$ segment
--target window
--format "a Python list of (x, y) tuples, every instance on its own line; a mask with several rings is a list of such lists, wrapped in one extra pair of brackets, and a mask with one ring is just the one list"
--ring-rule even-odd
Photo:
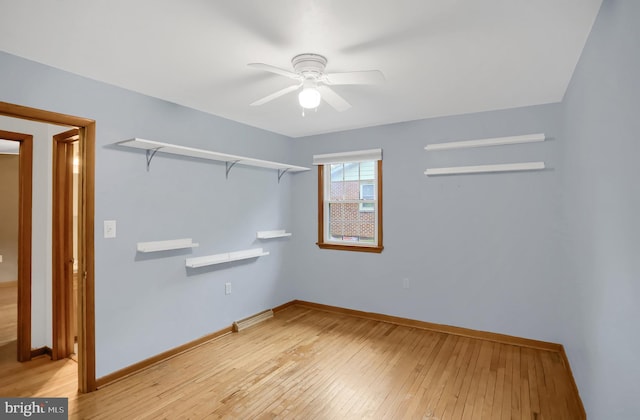
[(314, 156), (314, 164), (318, 166), (318, 243), (319, 248), (371, 252), (381, 252), (383, 248), (382, 243), (382, 150), (377, 149), (365, 151), (320, 155)]

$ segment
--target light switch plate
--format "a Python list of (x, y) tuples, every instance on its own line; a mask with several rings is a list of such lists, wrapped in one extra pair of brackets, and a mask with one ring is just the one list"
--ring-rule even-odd
[(114, 220), (105, 220), (104, 223), (104, 238), (115, 238), (116, 236), (116, 221)]

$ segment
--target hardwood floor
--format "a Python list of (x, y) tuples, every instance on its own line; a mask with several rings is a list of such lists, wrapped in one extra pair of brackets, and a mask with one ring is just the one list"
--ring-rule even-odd
[(0, 396), (69, 396), (70, 418), (115, 419), (187, 418), (264, 419), (270, 418), (370, 419), (581, 419), (578, 400), (571, 385), (569, 375), (558, 353), (515, 346), (353, 317), (294, 305), (278, 313), (275, 318), (240, 332), (226, 335), (107, 386), (91, 394), (78, 395), (68, 377), (75, 379), (76, 371), (72, 361), (33, 360), (22, 367), (1, 366), (3, 375), (0, 381)]

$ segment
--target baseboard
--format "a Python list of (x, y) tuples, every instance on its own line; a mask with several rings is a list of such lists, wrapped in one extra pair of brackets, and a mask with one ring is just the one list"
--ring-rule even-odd
[(44, 355), (48, 355), (50, 358), (52, 355), (52, 349), (46, 346), (38, 348), (36, 348), (31, 350), (31, 358), (33, 358)]
[(472, 338), (481, 339), (506, 344), (542, 350), (561, 352), (562, 348), (561, 344), (554, 343), (519, 337), (465, 328), (433, 323), (388, 315), (349, 309), (300, 300), (296, 300), (291, 304), (325, 311), (344, 314), (358, 317), (427, 330)]
[(565, 367), (568, 371), (572, 386), (577, 396), (579, 405), (579, 409), (581, 410), (581, 419), (586, 420), (587, 416), (582, 400), (580, 396), (579, 390), (572, 371), (567, 355), (565, 351), (564, 346), (560, 345), (561, 349), (559, 353), (563, 361)]
[(293, 300), (272, 308), (273, 313), (276, 314), (292, 306), (296, 305), (299, 301), (295, 300)]
[(100, 378), (96, 379), (96, 386), (99, 388), (131, 375), (156, 364), (174, 357), (180, 354), (195, 348), (209, 341), (227, 334), (232, 333), (232, 326), (229, 326), (213, 333), (166, 351), (104, 376)]
[(7, 287), (17, 287), (17, 280), (13, 281), (3, 282), (0, 282), (0, 288)]

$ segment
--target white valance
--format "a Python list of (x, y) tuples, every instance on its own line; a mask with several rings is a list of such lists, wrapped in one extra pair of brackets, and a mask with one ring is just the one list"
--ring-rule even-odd
[(313, 156), (313, 165), (322, 165), (346, 162), (360, 162), (382, 160), (382, 149), (371, 149), (367, 150), (346, 152), (326, 154), (316, 155)]

